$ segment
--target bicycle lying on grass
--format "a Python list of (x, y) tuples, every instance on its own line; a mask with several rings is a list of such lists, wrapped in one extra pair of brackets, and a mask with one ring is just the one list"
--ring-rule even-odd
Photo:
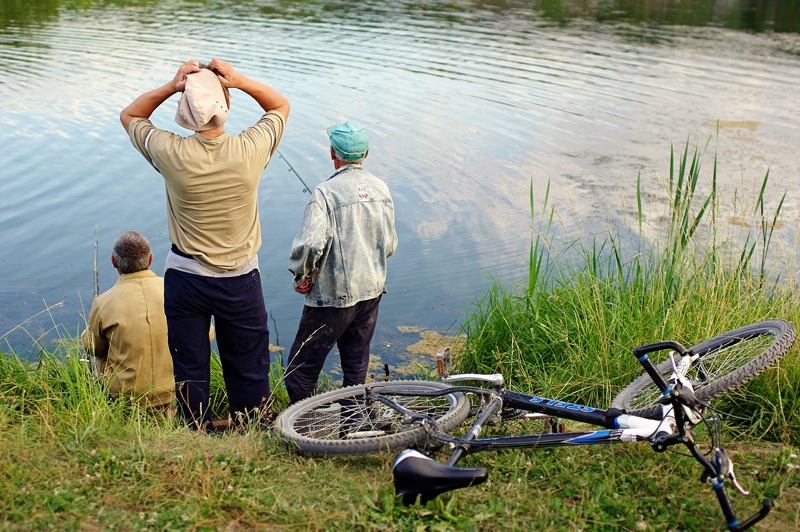
[[(351, 455), (403, 449), (393, 463), (394, 487), (405, 503), (425, 502), (447, 491), (483, 483), (488, 477), (487, 469), (455, 467), (457, 462), (468, 453), (509, 448), (538, 448), (648, 441), (657, 453), (682, 444), (702, 467), (701, 482), (710, 481), (730, 530), (745, 530), (764, 518), (771, 510), (771, 501), (765, 499), (758, 513), (740, 523), (723, 484), (728, 478), (738, 490), (746, 494), (736, 481), (733, 463), (720, 444), (721, 420), (709, 406), (710, 401), (742, 385), (776, 363), (793, 346), (797, 331), (786, 321), (765, 321), (732, 330), (687, 349), (676, 342), (668, 341), (640, 346), (632, 350), (646, 373), (632, 382), (613, 399), (610, 408), (603, 409), (506, 390), (502, 374), (451, 374), (449, 348), (437, 353), (440, 381), (395, 381), (354, 386), (326, 392), (287, 407), (274, 423), (282, 438), (306, 453), (328, 455)], [(519, 417), (544, 419), (551, 432), (509, 436), (479, 437), (485, 425)], [(708, 428), (712, 450), (707, 458), (695, 443), (695, 427), (702, 424)], [(441, 447), (453, 452), (442, 465), (414, 448)], [(604, 428), (596, 431), (565, 432), (564, 419)], [(460, 437), (452, 434), (472, 414), (475, 422)], [(668, 358), (656, 366), (649, 354), (670, 350)], [(478, 381), (492, 386), (452, 385), (463, 381)]]

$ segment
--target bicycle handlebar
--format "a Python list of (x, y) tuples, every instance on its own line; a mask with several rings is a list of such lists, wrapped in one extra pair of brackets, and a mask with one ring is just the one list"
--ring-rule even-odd
[[(693, 409), (696, 405), (692, 394), (673, 393), (673, 387), (658, 370), (649, 357), (649, 353), (670, 349), (675, 351), (682, 356), (690, 354), (687, 349), (677, 342), (666, 341), (635, 347), (633, 353), (639, 362), (664, 396), (668, 396), (673, 408), (680, 434), (661, 439), (654, 443), (654, 449), (661, 451), (665, 450), (667, 446), (677, 443), (683, 443), (705, 470), (702, 481), (709, 480), (715, 493), (729, 529), (735, 531), (740, 531), (748, 529), (768, 515), (772, 507), (772, 502), (768, 499), (762, 500), (762, 507), (757, 513), (740, 523), (736, 516), (723, 482), (727, 475), (722, 464), (712, 463), (699, 451), (692, 438), (685, 435), (683, 407), (688, 407)], [(724, 451), (716, 450), (724, 455)]]
[(671, 391), (669, 385), (664, 378), (658, 371), (655, 365), (649, 358), (648, 354), (654, 352), (669, 349), (676, 351), (682, 356), (686, 354), (687, 350), (680, 343), (669, 341), (654, 343), (640, 346), (633, 349), (633, 353), (644, 369), (663, 394), (666, 395)]
[(633, 352), (636, 357), (640, 358), (648, 353), (655, 352), (667, 349), (672, 349), (679, 352), (680, 354), (684, 354), (689, 351), (679, 343), (672, 341), (664, 341), (645, 345), (644, 345), (633, 348)]
[(766, 517), (772, 509), (772, 501), (769, 499), (763, 499), (761, 509), (755, 514), (744, 521), (740, 523), (736, 516), (723, 482), (712, 479), (711, 483), (726, 520), (727, 525), (730, 530), (737, 531), (742, 531), (751, 527)]
[(768, 515), (772, 508), (772, 501), (769, 499), (764, 499), (762, 502), (762, 507), (757, 514), (755, 514), (739, 525), (730, 528), (735, 531), (745, 530), (751, 527), (755, 524), (763, 519)]

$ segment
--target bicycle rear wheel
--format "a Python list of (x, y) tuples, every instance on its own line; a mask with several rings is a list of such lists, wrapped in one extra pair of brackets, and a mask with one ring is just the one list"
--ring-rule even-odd
[[(687, 375), (699, 400), (706, 403), (746, 383), (774, 364), (788, 352), (796, 339), (796, 332), (792, 325), (782, 320), (775, 320), (756, 323), (732, 330), (693, 346), (689, 349), (700, 357), (692, 366)], [(652, 419), (662, 419), (662, 409), (660, 404), (661, 392), (646, 373), (633, 381), (612, 400), (611, 407), (625, 409), (629, 414)], [(656, 366), (662, 375), (669, 376), (672, 372), (671, 362), (667, 360)]]
[(326, 455), (351, 455), (372, 453), (409, 447), (425, 440), (426, 433), (419, 419), (412, 419), (374, 398), (381, 395), (411, 410), (433, 417), (445, 432), (461, 424), (468, 415), (470, 406), (466, 393), (452, 392), (442, 395), (428, 395), (453, 387), (444, 383), (423, 381), (391, 381), (383, 383), (358, 385), (330, 391), (309, 398), (290, 406), (279, 415), (275, 422), (275, 427), (283, 439), (307, 453)]

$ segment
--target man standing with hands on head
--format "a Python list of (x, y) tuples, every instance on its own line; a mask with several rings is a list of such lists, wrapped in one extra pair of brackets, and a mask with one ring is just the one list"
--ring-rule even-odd
[[(215, 58), (206, 66), (192, 60), (182, 64), (171, 81), (138, 97), (120, 113), (120, 119), (134, 146), (162, 176), (166, 187), (169, 233), (172, 246), (165, 263), (165, 303), (170, 349), (175, 370), (176, 392), (181, 417), (190, 425), (203, 430), (211, 430), (211, 412), (209, 408), (210, 356), (209, 325), (213, 315), (224, 378), (234, 423), (240, 426), (263, 414), (269, 394), (269, 333), (257, 256), (262, 240), (258, 208), (258, 187), (262, 173), (280, 143), (290, 106), (288, 100), (269, 86), (241, 75), (227, 62)], [(265, 112), (254, 125), (235, 135), (223, 131), (230, 106), (229, 89), (238, 89), (253, 98)], [(187, 138), (155, 127), (149, 119), (152, 113), (171, 96), (182, 91), (175, 120), (181, 126), (196, 132)]]
[(291, 348), (284, 379), (290, 401), (294, 403), (312, 395), (327, 355), (335, 343), (339, 347), (345, 386), (365, 383), (368, 368), (370, 347), (377, 320), (379, 303), (385, 288), (387, 258), (393, 254), (397, 245), (393, 202), (387, 184), (363, 169), (362, 163), (369, 153), (368, 136), (363, 128), (350, 122), (329, 127), (330, 155), (336, 170), (327, 180), (316, 187), (306, 208), (301, 228), (293, 242), (289, 267), (294, 276), (294, 291), (305, 295), (305, 303), (296, 337)]

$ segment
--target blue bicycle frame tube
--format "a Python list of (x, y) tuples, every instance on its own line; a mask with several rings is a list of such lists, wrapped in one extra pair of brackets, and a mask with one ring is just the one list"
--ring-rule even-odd
[(614, 421), (615, 416), (609, 415), (607, 410), (536, 396), (505, 390), (503, 394), (504, 405), (508, 407), (592, 424), (597, 426), (611, 429), (618, 428)]

